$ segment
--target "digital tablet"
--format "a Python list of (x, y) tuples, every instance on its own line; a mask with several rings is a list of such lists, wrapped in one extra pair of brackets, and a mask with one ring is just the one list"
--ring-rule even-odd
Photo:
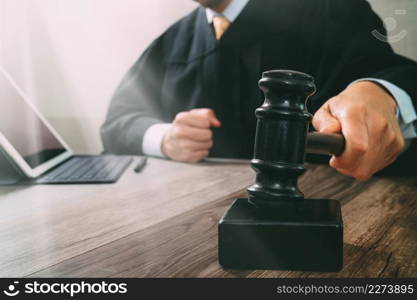
[(0, 145), (2, 149), (18, 168), (29, 178), (35, 178), (64, 161), (71, 157), (74, 154), (70, 148), (36, 108), (11, 77), (6, 70), (0, 67)]

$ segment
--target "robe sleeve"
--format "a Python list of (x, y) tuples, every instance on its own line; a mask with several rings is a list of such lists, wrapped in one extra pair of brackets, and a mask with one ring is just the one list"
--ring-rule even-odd
[(120, 154), (138, 155), (143, 154), (142, 145), (144, 135), (147, 129), (154, 124), (163, 122), (161, 102), (160, 99), (160, 88), (165, 72), (165, 67), (162, 42), (162, 37), (152, 43), (133, 66), (122, 80), (111, 101), (105, 121), (101, 128), (101, 138), (105, 152)]
[(352, 7), (354, 11), (358, 12), (358, 20), (357, 24), (354, 28), (352, 39), (350, 43), (351, 47), (349, 56), (351, 64), (363, 69), (363, 72), (367, 73), (372, 77), (386, 80), (406, 91), (411, 98), (416, 109), (417, 105), (417, 63), (394, 52), (389, 43), (390, 39), (400, 38), (401, 34), (401, 27), (392, 33), (386, 31), (381, 20), (372, 10), (368, 2), (362, 0)]
[[(411, 97), (415, 110), (417, 106), (417, 63), (394, 52), (388, 41), (380, 37), (388, 37), (394, 33), (387, 33), (381, 20), (373, 11), (368, 3), (363, 0), (352, 0), (348, 1), (329, 1), (329, 8), (332, 13), (328, 25), (326, 49), (331, 49), (325, 59), (325, 64), (333, 64), (331, 74), (320, 73), (318, 80), (322, 82), (322, 90), (336, 92), (332, 95), (328, 93), (325, 98), (333, 96), (340, 92), (354, 80), (365, 78), (383, 79), (401, 88)], [(386, 175), (417, 175), (417, 144), (414, 138), (406, 152), (399, 156), (397, 160), (378, 174)]]
[[(363, 65), (368, 66), (369, 70), (365, 70), (371, 77), (385, 80), (403, 89), (411, 97), (415, 110), (417, 107), (417, 63), (411, 60), (394, 53), (388, 42), (382, 37), (388, 37), (399, 33), (387, 33), (380, 19), (372, 10), (366, 1), (359, 1), (355, 10), (360, 11), (360, 18), (362, 25), (360, 29), (356, 30), (353, 53), (358, 53), (355, 57), (357, 67)], [(410, 146), (405, 153), (399, 156), (395, 162), (380, 172), (379, 175), (417, 175), (417, 146), (416, 139), (413, 139)]]

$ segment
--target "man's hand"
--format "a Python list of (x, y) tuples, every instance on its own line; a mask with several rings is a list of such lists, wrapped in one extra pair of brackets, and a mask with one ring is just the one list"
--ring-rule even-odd
[(209, 150), (213, 144), (211, 127), (221, 127), (221, 122), (217, 119), (213, 110), (204, 108), (200, 109), (196, 109), (186, 112), (178, 113), (163, 139), (161, 149), (166, 156), (176, 161), (189, 162), (197, 162), (208, 156)]
[(392, 163), (404, 148), (404, 140), (396, 116), (396, 102), (389, 93), (375, 83), (363, 81), (351, 85), (337, 96), (327, 101), (315, 114), (313, 120), (313, 125), (317, 131), (324, 133), (337, 133), (342, 132), (346, 140), (346, 150), (341, 156), (331, 158), (330, 165), (341, 173), (362, 180), (367, 180), (375, 173)]

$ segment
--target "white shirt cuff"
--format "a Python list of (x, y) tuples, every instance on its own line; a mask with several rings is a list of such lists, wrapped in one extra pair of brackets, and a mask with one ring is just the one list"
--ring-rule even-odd
[(151, 126), (147, 129), (143, 138), (142, 147), (143, 153), (146, 155), (158, 157), (165, 157), (161, 150), (162, 142), (166, 132), (171, 124), (169, 123), (159, 123)]

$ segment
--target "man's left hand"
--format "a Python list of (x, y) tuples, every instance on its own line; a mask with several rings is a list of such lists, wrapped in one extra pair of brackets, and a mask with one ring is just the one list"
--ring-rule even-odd
[(367, 180), (374, 174), (394, 162), (404, 147), (404, 141), (396, 115), (397, 104), (390, 94), (377, 84), (365, 81), (352, 84), (337, 96), (327, 101), (315, 114), (313, 120), (313, 125), (316, 130), (323, 133), (343, 133), (346, 140), (346, 148), (344, 153), (337, 157), (333, 156), (330, 161), (330, 165), (341, 173), (362, 180)]

